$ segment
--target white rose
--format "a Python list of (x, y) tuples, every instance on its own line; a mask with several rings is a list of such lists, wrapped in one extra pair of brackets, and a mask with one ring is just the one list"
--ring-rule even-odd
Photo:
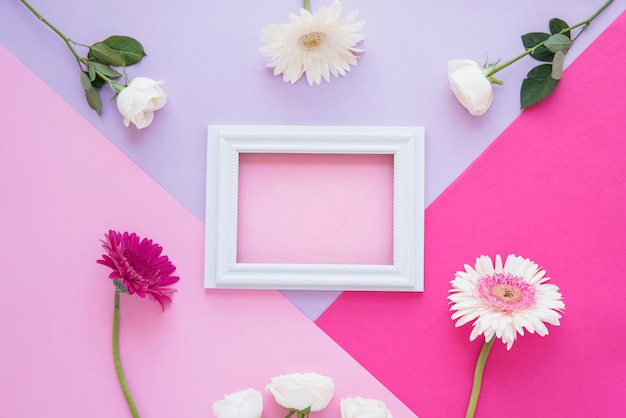
[(167, 95), (160, 86), (164, 81), (157, 81), (144, 77), (137, 77), (130, 82), (130, 84), (119, 93), (117, 99), (117, 108), (124, 118), (124, 125), (128, 127), (131, 121), (139, 129), (144, 128), (150, 125), (154, 116), (153, 112), (163, 107), (166, 103)]
[(271, 379), (271, 383), (266, 386), (266, 390), (272, 394), (278, 404), (284, 408), (300, 411), (304, 410), (309, 407), (311, 412), (322, 410), (327, 406), (334, 393), (334, 384), (331, 378), (315, 373), (312, 372), (308, 373), (296, 373), (274, 377)]
[(475, 62), (471, 60), (450, 60), (448, 63), (448, 77), (450, 82), (451, 88), (459, 102), (474, 116), (479, 116), (486, 112), (492, 103), (493, 95), (492, 85), (483, 72), (482, 68)]
[(341, 412), (341, 418), (392, 418), (391, 414), (387, 409), (385, 405), (382, 401), (370, 399), (366, 399), (361, 397), (349, 397), (341, 400), (340, 408)]
[(261, 418), (263, 409), (262, 396), (260, 392), (250, 388), (248, 389), (233, 393), (224, 397), (224, 400), (217, 401), (213, 403), (213, 414), (219, 418)]

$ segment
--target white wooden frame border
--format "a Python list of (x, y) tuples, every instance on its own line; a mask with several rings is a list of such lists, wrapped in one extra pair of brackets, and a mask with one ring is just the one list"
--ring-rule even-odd
[[(208, 129), (205, 264), (205, 288), (343, 290), (423, 291), (424, 225), (424, 172), (425, 152), (424, 127), (278, 126), (248, 126), (210, 125)], [(389, 154), (394, 156), (393, 265), (237, 263), (237, 226), (239, 153)]]

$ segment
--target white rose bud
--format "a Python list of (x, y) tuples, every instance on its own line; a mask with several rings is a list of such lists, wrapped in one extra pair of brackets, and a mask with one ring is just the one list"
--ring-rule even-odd
[(310, 407), (311, 412), (322, 410), (327, 406), (334, 393), (334, 384), (331, 378), (315, 373), (312, 372), (308, 373), (296, 373), (274, 377), (271, 379), (271, 383), (266, 386), (266, 390), (272, 394), (278, 404), (284, 408), (300, 411), (304, 410)]
[(448, 63), (448, 76), (452, 90), (458, 100), (472, 115), (477, 116), (484, 114), (488, 109), (492, 103), (493, 95), (492, 85), (483, 72), (482, 68), (475, 62), (471, 60), (450, 60)]
[(128, 128), (130, 121), (139, 129), (144, 128), (150, 125), (154, 116), (153, 112), (163, 107), (166, 103), (167, 95), (160, 86), (164, 81), (157, 81), (144, 77), (137, 77), (130, 82), (130, 84), (119, 93), (117, 99), (117, 108), (124, 118), (124, 125)]
[(382, 401), (370, 399), (366, 399), (361, 397), (349, 397), (341, 400), (340, 408), (341, 412), (341, 418), (392, 418), (391, 414), (387, 409), (385, 405)]
[(213, 403), (213, 414), (219, 418), (261, 418), (263, 409), (262, 396), (260, 392), (250, 388), (248, 389), (233, 393), (224, 397), (224, 400), (217, 401)]

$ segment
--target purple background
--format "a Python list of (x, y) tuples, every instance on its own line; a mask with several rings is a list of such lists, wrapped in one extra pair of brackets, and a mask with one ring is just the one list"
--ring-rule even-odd
[[(450, 91), (447, 79), (447, 60), (454, 58), (471, 58), (482, 64), (488, 54), (490, 61), (506, 60), (523, 51), (520, 34), (535, 31), (547, 31), (547, 21), (554, 16), (573, 24), (585, 19), (604, 3), (600, 0), (513, 0), (505, 2), (489, 0), (420, 2), (412, 1), (343, 1), (344, 15), (358, 8), (357, 22), (365, 19), (363, 53), (348, 76), (317, 86), (309, 86), (303, 79), (294, 85), (287, 84), (265, 67), (268, 59), (259, 54), (261, 27), (269, 23), (283, 23), (302, 6), (299, 1), (157, 2), (144, 0), (96, 2), (76, 1), (33, 1), (33, 6), (74, 41), (88, 45), (114, 34), (131, 35), (141, 41), (149, 55), (139, 64), (128, 69), (129, 77), (144, 76), (164, 80), (169, 99), (165, 108), (157, 112), (154, 123), (147, 129), (124, 128), (114, 103), (107, 103), (113, 91), (103, 88), (104, 111), (101, 118), (86, 105), (76, 63), (64, 43), (17, 0), (0, 0), (0, 41), (200, 220), (205, 220), (206, 126), (210, 124), (247, 124), (425, 126), (426, 130), (426, 204), (432, 202), (519, 114), (519, 89), (526, 72), (537, 63), (528, 57), (497, 74), (507, 84), (496, 88), (492, 108), (482, 117), (472, 117), (458, 104)], [(616, 1), (597, 19), (573, 45), (566, 59), (567, 66), (624, 10), (623, 2)], [(288, 292), (283, 293), (314, 320), (338, 296), (338, 292)], [(312, 0), (312, 10), (330, 3)]]

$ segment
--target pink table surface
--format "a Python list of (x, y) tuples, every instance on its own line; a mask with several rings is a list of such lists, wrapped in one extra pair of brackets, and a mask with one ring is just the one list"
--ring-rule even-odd
[(566, 307), (561, 327), (550, 327), (550, 336), (527, 335), (519, 338), (509, 353), (501, 342), (496, 342), (487, 362), (477, 417), (626, 417), (626, 320), (622, 296), (626, 291), (621, 264), (626, 253), (626, 135), (624, 98), (626, 91), (626, 55), (623, 46), (626, 35), (626, 14), (622, 14), (567, 70), (557, 92), (546, 101), (525, 111), (426, 211), (425, 286), (424, 294), (397, 294), (344, 292), (316, 323), (421, 417), (462, 417), (471, 391), (472, 371), (483, 341), (469, 342), (470, 325), (455, 330), (446, 298), (454, 273), (480, 256), (512, 253), (528, 257), (541, 265), (563, 293)]
[[(130, 386), (143, 417), (210, 417), (212, 402), (226, 394), (249, 387), (262, 391), (273, 376), (285, 373), (315, 371), (332, 377), (336, 384), (335, 396), (327, 409), (315, 414), (321, 418), (337, 417), (340, 397), (359, 395), (383, 400), (397, 416), (416, 416), (278, 291), (207, 291), (203, 289), (204, 225), (6, 50), (0, 46), (0, 67), (12, 77), (0, 77), (0, 113), (5, 116), (0, 127), (0, 192), (2, 204), (0, 251), (5, 278), (0, 296), (0, 416), (9, 418), (56, 417), (119, 417), (130, 416), (116, 378), (111, 355), (111, 330), (114, 288), (106, 268), (95, 263), (102, 253), (99, 240), (109, 228), (133, 231), (161, 243), (181, 277), (173, 303), (162, 313), (159, 304), (134, 296), (122, 295), (120, 332), (122, 359)], [(265, 393), (265, 417), (284, 416), (269, 394)]]

